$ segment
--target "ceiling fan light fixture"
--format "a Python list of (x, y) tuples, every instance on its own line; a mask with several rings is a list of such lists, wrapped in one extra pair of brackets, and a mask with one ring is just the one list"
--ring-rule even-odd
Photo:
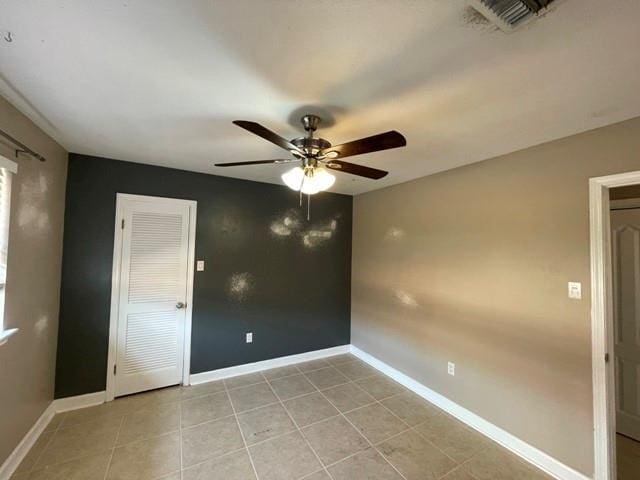
[(292, 190), (299, 191), (301, 186), (304, 175), (304, 170), (300, 167), (296, 167), (281, 175), (281, 177), (284, 183)]
[(335, 176), (329, 173), (325, 168), (319, 167), (309, 168), (306, 170), (300, 167), (295, 167), (282, 175), (281, 177), (284, 183), (290, 188), (295, 191), (301, 191), (305, 194), (312, 195), (331, 188), (335, 181)]

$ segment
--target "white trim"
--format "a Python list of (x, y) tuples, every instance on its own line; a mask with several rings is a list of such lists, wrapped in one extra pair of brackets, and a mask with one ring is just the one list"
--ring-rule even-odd
[(8, 339), (19, 331), (19, 329), (17, 328), (12, 328), (10, 329), (4, 330), (0, 330), (0, 346), (5, 344), (6, 342), (7, 344)]
[(613, 337), (611, 264), (609, 188), (640, 184), (640, 171), (595, 178), (589, 180), (590, 204), (590, 229), (592, 326), (592, 368), (594, 427), (594, 480), (616, 480), (615, 433), (615, 404), (614, 361), (606, 362), (604, 356), (613, 354)]
[(35, 443), (39, 437), (46, 428), (55, 414), (54, 405), (52, 401), (49, 405), (5, 461), (0, 467), (0, 480), (9, 480), (18, 467)]
[(38, 419), (5, 461), (0, 467), (0, 480), (9, 480), (20, 464), (24, 459), (37, 440), (47, 427), (53, 418), (55, 414), (86, 407), (102, 404), (105, 400), (105, 391), (88, 394), (58, 399), (52, 401)]
[(511, 434), (427, 387), (378, 359), (352, 345), (351, 353), (420, 396), (501, 445), (523, 459), (557, 479), (564, 480), (588, 480), (587, 476), (567, 466), (545, 453), (530, 445)]
[(105, 403), (106, 397), (106, 392), (104, 391), (97, 392), (81, 395), (56, 399), (53, 402), (54, 409), (55, 413), (60, 413), (98, 405)]
[(106, 401), (113, 401), (115, 386), (113, 371), (116, 360), (118, 311), (119, 299), (119, 286), (122, 249), (122, 239), (123, 231), (120, 225), (123, 217), (123, 204), (125, 200), (148, 201), (152, 202), (167, 201), (174, 203), (183, 203), (188, 205), (190, 214), (189, 223), (189, 243), (188, 248), (187, 287), (185, 321), (183, 367), (182, 384), (189, 385), (191, 346), (194, 273), (196, 226), (197, 216), (197, 202), (191, 200), (117, 193), (116, 198), (116, 213), (114, 222), (114, 246), (112, 272), (111, 304), (110, 313), (108, 359), (106, 377)]
[(236, 376), (265, 370), (299, 363), (333, 356), (350, 352), (350, 345), (343, 345), (335, 347), (282, 357), (246, 364), (204, 372), (190, 375), (190, 384), (194, 385)]

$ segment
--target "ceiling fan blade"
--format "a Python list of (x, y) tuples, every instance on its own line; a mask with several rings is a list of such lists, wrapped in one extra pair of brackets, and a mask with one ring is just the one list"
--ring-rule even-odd
[(323, 164), (329, 169), (339, 171), (372, 179), (380, 179), (388, 175), (389, 172), (365, 166), (355, 164), (338, 160), (330, 160)]
[(263, 126), (255, 122), (240, 120), (234, 120), (232, 123), (284, 149), (302, 154), (305, 154), (300, 149), (284, 138), (280, 136)]
[(396, 131), (387, 132), (327, 148), (320, 151), (320, 154), (332, 158), (341, 158), (390, 149), (406, 146), (406, 140), (403, 135)]
[(248, 165), (271, 164), (275, 164), (299, 162), (301, 161), (297, 159), (275, 159), (273, 160), (262, 160), (242, 162), (219, 163), (213, 164), (217, 167), (225, 167), (242, 166)]

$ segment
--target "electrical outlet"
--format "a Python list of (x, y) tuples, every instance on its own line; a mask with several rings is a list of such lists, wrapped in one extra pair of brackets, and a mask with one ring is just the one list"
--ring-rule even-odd
[(205, 264), (204, 260), (198, 260), (196, 266), (196, 271), (204, 271), (205, 269)]
[(448, 367), (447, 371), (449, 375), (454, 376), (455, 376), (455, 364), (451, 362), (448, 362)]
[(246, 343), (252, 343), (253, 341), (253, 333), (251, 332), (247, 333), (246, 334)]

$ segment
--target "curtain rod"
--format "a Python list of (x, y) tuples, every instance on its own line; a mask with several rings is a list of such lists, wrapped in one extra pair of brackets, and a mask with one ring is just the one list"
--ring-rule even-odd
[(0, 135), (11, 142), (19, 148), (15, 150), (15, 154), (17, 158), (19, 153), (26, 153), (41, 161), (41, 162), (45, 162), (46, 158), (39, 154), (22, 143), (7, 133), (0, 129)]

